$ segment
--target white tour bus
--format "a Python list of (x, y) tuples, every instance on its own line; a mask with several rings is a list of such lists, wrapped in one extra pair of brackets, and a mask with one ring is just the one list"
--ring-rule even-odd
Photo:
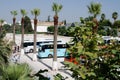
[[(34, 50), (34, 41), (29, 40), (25, 40), (23, 44), (24, 48), (24, 52), (27, 53), (32, 53)], [(53, 39), (44, 39), (46, 40), (41, 40), (36, 42), (36, 51), (38, 52), (39, 47), (40, 43), (49, 43), (54, 42)], [(59, 40), (58, 40), (57, 42), (63, 42)]]

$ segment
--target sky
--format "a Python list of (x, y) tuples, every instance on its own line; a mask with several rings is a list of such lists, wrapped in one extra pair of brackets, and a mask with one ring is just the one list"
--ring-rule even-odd
[[(20, 21), (20, 20), (22, 16), (20, 12), (21, 9), (24, 9), (29, 13), (26, 15), (32, 19), (35, 17), (31, 14), (31, 10), (35, 9), (36, 8), (40, 9), (40, 15), (38, 17), (39, 20), (42, 21), (46, 21), (49, 15), (50, 15), (50, 19), (53, 20), (54, 12), (52, 10), (52, 6), (54, 2), (59, 4), (63, 5), (63, 7), (61, 11), (60, 11), (58, 15), (59, 15), (59, 21), (67, 20), (66, 21), (68, 22), (66, 23), (73, 22), (80, 22), (80, 17), (84, 17), (83, 18), (87, 17), (91, 15), (88, 11), (88, 10), (87, 6), (90, 5), (91, 2), (100, 3), (102, 5), (101, 10), (101, 14), (103, 13), (105, 14), (107, 19), (113, 20), (112, 18), (112, 14), (113, 12), (117, 12), (118, 14), (118, 19), (120, 19), (120, 0), (0, 0), (0, 19), (2, 19), (9, 23), (12, 23), (12, 19), (13, 17), (10, 12), (11, 11), (15, 10), (19, 13), (18, 14), (16, 17), (16, 21)], [(100, 18), (100, 14), (97, 18), (99, 19)]]

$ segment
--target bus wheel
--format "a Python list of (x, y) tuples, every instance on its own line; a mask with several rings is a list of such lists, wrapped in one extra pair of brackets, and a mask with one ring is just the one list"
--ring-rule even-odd
[(32, 53), (33, 53), (33, 49), (30, 49), (29, 52)]
[(51, 53), (50, 55), (49, 53), (48, 58), (52, 58), (53, 57)]

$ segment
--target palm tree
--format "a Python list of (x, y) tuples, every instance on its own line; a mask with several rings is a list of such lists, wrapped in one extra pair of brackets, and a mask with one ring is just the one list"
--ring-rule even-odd
[(18, 14), (16, 10), (10, 12), (11, 14), (12, 16), (13, 14), (13, 44), (15, 47), (16, 42), (15, 44), (15, 28), (16, 16)]
[(24, 19), (27, 14), (27, 12), (23, 9), (21, 9), (22, 18), (21, 19), (22, 30), (21, 43), (21, 54), (24, 54), (23, 44), (24, 40)]
[(36, 39), (37, 33), (36, 35), (37, 25), (37, 16), (41, 15), (40, 14), (40, 9), (35, 8), (35, 10), (34, 8), (31, 12), (33, 16), (34, 15), (35, 16), (34, 21), (34, 52), (33, 61), (36, 61), (37, 60), (36, 51)]
[(117, 12), (113, 12), (112, 17), (114, 19), (114, 23), (115, 21), (118, 17), (118, 13)]
[(58, 25), (58, 12), (60, 12), (62, 8), (62, 5), (58, 5), (57, 3), (53, 3), (52, 9), (55, 13), (54, 18), (54, 50), (53, 63), (53, 70), (57, 70), (57, 33), (58, 27), (57, 29)]
[[(115, 23), (115, 22), (118, 17), (118, 13), (117, 12), (113, 12), (112, 17), (114, 19), (114, 23)], [(117, 37), (119, 33), (118, 29), (118, 25), (117, 27), (117, 31), (116, 29), (117, 33)], [(113, 24), (113, 25), (114, 25), (115, 24)]]
[(95, 26), (93, 26), (93, 34), (97, 32), (98, 26), (98, 22), (96, 18), (98, 14), (99, 15), (101, 11), (101, 4), (100, 3), (96, 3), (90, 2), (92, 3), (88, 6), (87, 7), (89, 11), (90, 14), (93, 14), (93, 23), (95, 23)]

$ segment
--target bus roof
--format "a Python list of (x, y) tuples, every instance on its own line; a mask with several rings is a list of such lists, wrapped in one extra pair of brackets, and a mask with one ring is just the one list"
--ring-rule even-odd
[[(55, 44), (51, 42), (49, 43), (42, 43), (39, 45), (53, 45)], [(65, 44), (67, 43), (60, 42), (58, 43), (56, 44)]]
[(115, 38), (111, 36), (102, 36), (103, 40), (110, 40)]
[[(54, 40), (52, 39), (45, 39), (43, 40), (37, 40), (37, 42), (44, 42), (42, 43), (47, 42), (54, 42)], [(24, 40), (24, 42), (35, 42), (32, 40)], [(60, 40), (56, 41), (59, 42), (63, 42)]]

